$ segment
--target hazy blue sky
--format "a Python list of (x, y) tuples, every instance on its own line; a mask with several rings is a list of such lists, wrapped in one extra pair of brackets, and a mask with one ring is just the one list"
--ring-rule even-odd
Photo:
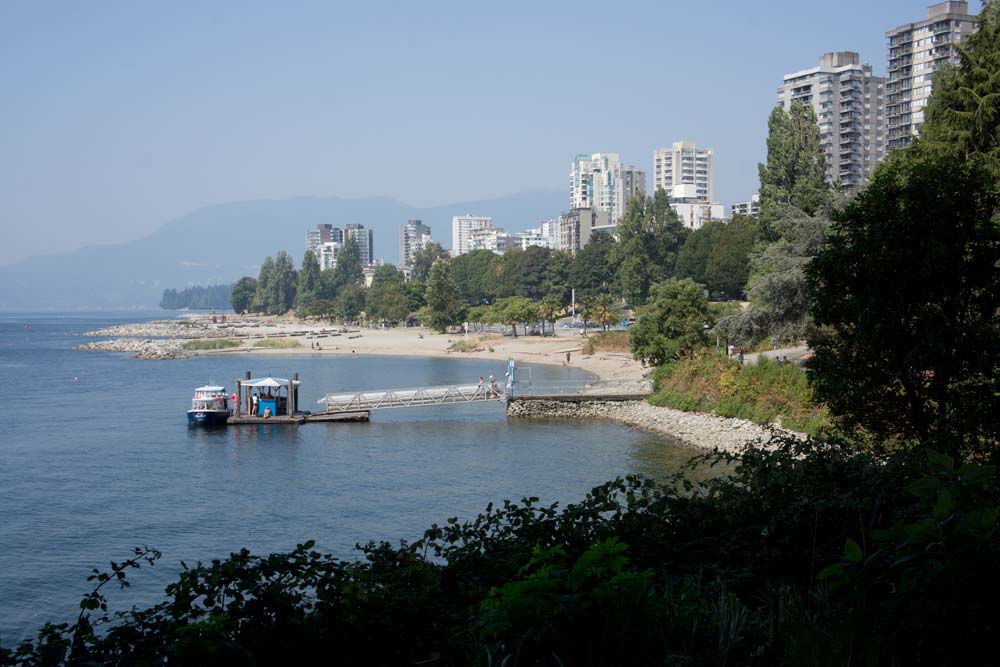
[[(716, 196), (726, 205), (756, 191), (756, 163), (763, 158), (766, 120), (784, 73), (813, 66), (825, 50), (856, 50), (882, 74), (886, 71), (886, 29), (925, 17), (927, 3), (910, 0), (768, 1), (503, 2), (225, 3), (50, 2), (3, 0), (0, 13), (0, 265), (34, 254), (140, 237), (170, 219), (205, 205), (242, 199), (313, 195), (386, 195), (419, 206), (498, 196), (529, 189), (567, 189), (569, 164), (577, 152), (609, 151), (650, 171), (653, 148), (689, 138), (716, 150)], [(840, 16), (827, 14), (830, 5), (840, 6)]]

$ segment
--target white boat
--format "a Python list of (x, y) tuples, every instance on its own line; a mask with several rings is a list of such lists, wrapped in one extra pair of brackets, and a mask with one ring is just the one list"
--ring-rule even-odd
[(205, 426), (218, 426), (225, 425), (231, 413), (228, 395), (224, 386), (207, 385), (195, 389), (191, 409), (187, 411), (188, 423)]

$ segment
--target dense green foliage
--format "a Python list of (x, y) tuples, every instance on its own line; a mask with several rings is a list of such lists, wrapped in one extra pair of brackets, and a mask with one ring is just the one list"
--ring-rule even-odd
[[(825, 181), (825, 158), (819, 143), (819, 128), (812, 108), (794, 102), (787, 113), (780, 106), (774, 109), (769, 120), (767, 164), (759, 165), (761, 205), (759, 225), (736, 244), (739, 249), (734, 258), (746, 251), (750, 266), (746, 290), (752, 305), (738, 314), (719, 321), (719, 330), (732, 341), (748, 346), (772, 336), (788, 342), (800, 340), (805, 336), (810, 295), (805, 269), (824, 241), (834, 203), (834, 194)], [(727, 265), (744, 271), (747, 265), (736, 260)], [(750, 239), (759, 235), (760, 240), (751, 251), (747, 251)]]
[(689, 279), (679, 280), (673, 279), (653, 286), (648, 304), (640, 309), (636, 324), (629, 329), (629, 337), (634, 357), (656, 366), (678, 359), (685, 354), (703, 347), (707, 341), (705, 330), (710, 324), (708, 302), (701, 287)]
[(634, 305), (646, 304), (652, 285), (674, 276), (677, 255), (685, 240), (687, 231), (669, 203), (668, 194), (660, 188), (652, 198), (636, 195), (630, 200), (626, 214), (618, 223), (617, 231), (618, 241), (611, 246), (608, 258), (615, 273), (616, 284), (625, 301)]
[(996, 181), (978, 162), (926, 154), (919, 146), (884, 163), (869, 186), (838, 219), (826, 246), (811, 267), (815, 296), (812, 313), (820, 328), (810, 339), (816, 353), (814, 383), (819, 394), (846, 420), (881, 436), (899, 435), (920, 440), (958, 429), (967, 434), (978, 433), (983, 447), (996, 448), (1000, 419), (1000, 227), (995, 216), (1000, 199)]
[[(633, 478), (603, 485), (562, 510), (531, 498), (490, 507), (474, 520), (433, 525), (415, 544), (367, 544), (358, 562), (341, 561), (315, 551), (309, 541), (289, 553), (258, 557), (244, 550), (220, 560), (186, 566), (156, 606), (110, 615), (104, 613), (106, 583), (117, 583), (159, 554), (145, 549), (94, 578), (98, 588), (86, 596), (77, 622), (43, 628), (36, 640), (0, 654), (0, 665), (105, 664), (237, 665), (298, 663), (326, 654), (342, 664), (545, 665), (640, 665), (975, 664), (993, 648), (995, 606), (1000, 590), (994, 567), (1000, 555), (996, 508), (1000, 494), (994, 467), (959, 463), (929, 451), (890, 457), (835, 443), (821, 444), (775, 439), (768, 449), (750, 448), (737, 458), (714, 453), (661, 485)], [(722, 465), (728, 474), (706, 479), (698, 471), (710, 464)]]
[(428, 279), (432, 265), (439, 259), (448, 259), (449, 253), (438, 242), (430, 242), (415, 253), (413, 259), (413, 264), (411, 268), (411, 279), (417, 282), (422, 283)]
[(208, 286), (195, 286), (183, 289), (179, 292), (175, 289), (165, 289), (159, 305), (160, 309), (171, 310), (185, 309), (198, 310), (224, 310), (230, 307), (234, 285), (212, 285)]
[(458, 290), (452, 277), (449, 261), (442, 259), (437, 259), (432, 265), (428, 277), (426, 295), (427, 304), (422, 311), (421, 318), (424, 324), (440, 332), (444, 332), (448, 327), (460, 324), (465, 310), (460, 298)]
[(298, 279), (296, 288), (295, 303), (295, 309), (304, 309), (318, 298), (321, 284), (321, 271), (319, 262), (315, 254), (311, 250), (307, 250), (304, 255), (302, 263), (298, 273)]
[(956, 46), (960, 59), (959, 67), (947, 66), (935, 74), (933, 92), (925, 114), (926, 121), (921, 130), (921, 142), (928, 147), (964, 160), (975, 161), (988, 170), (995, 179), (1000, 179), (1000, 74), (1000, 5), (994, 0), (988, 0), (981, 12), (977, 31), (965, 38)]
[(650, 399), (650, 403), (682, 410), (714, 413), (720, 416), (748, 419), (760, 424), (768, 424), (777, 421), (785, 428), (815, 436), (832, 425), (826, 408), (815, 401), (805, 370), (794, 364), (780, 364), (762, 357), (756, 363), (742, 364), (721, 354), (706, 351), (664, 365), (657, 371), (655, 393)]
[(257, 279), (246, 276), (239, 279), (234, 285), (232, 289), (230, 305), (236, 313), (241, 313), (250, 309), (257, 287)]

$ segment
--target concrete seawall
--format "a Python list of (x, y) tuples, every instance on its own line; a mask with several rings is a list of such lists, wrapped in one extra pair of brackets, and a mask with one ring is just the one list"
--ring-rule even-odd
[(514, 397), (507, 402), (508, 417), (519, 418), (607, 419), (623, 424), (661, 434), (692, 447), (707, 449), (717, 448), (732, 452), (739, 451), (745, 443), (756, 440), (767, 441), (774, 431), (805, 438), (805, 435), (773, 427), (760, 426), (748, 420), (722, 417), (710, 414), (686, 412), (652, 405), (637, 395), (620, 395), (616, 396), (548, 396)]

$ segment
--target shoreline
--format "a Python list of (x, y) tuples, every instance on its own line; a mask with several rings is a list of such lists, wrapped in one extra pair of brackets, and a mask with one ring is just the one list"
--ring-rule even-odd
[[(637, 400), (613, 403), (597, 401), (572, 406), (547, 404), (541, 400), (530, 410), (516, 410), (510, 415), (519, 418), (598, 418), (661, 435), (693, 449), (737, 451), (747, 442), (759, 439), (766, 442), (774, 432), (806, 437), (775, 425), (762, 426), (748, 420), (723, 417), (708, 413), (687, 412), (651, 405), (643, 399), (651, 390), (651, 381), (646, 377), (647, 369), (627, 353), (597, 352), (592, 355), (581, 354), (582, 341), (575, 336), (535, 337), (530, 336), (510, 337), (496, 333), (470, 334), (468, 340), (477, 344), (474, 352), (451, 351), (451, 344), (467, 338), (461, 334), (437, 334), (423, 328), (383, 329), (341, 329), (310, 322), (284, 321), (275, 318), (235, 319), (217, 322), (204, 318), (186, 321), (168, 320), (117, 326), (78, 335), (113, 339), (80, 344), (75, 349), (133, 353), (134, 358), (162, 360), (193, 357), (244, 354), (269, 355), (367, 355), (501, 361), (512, 359), (517, 363), (561, 366), (579, 369), (594, 377), (591, 392), (637, 394)], [(215, 350), (183, 350), (185, 341), (230, 338), (240, 341), (238, 347)], [(268, 339), (293, 342), (298, 346), (277, 349), (254, 347), (255, 343)]]

